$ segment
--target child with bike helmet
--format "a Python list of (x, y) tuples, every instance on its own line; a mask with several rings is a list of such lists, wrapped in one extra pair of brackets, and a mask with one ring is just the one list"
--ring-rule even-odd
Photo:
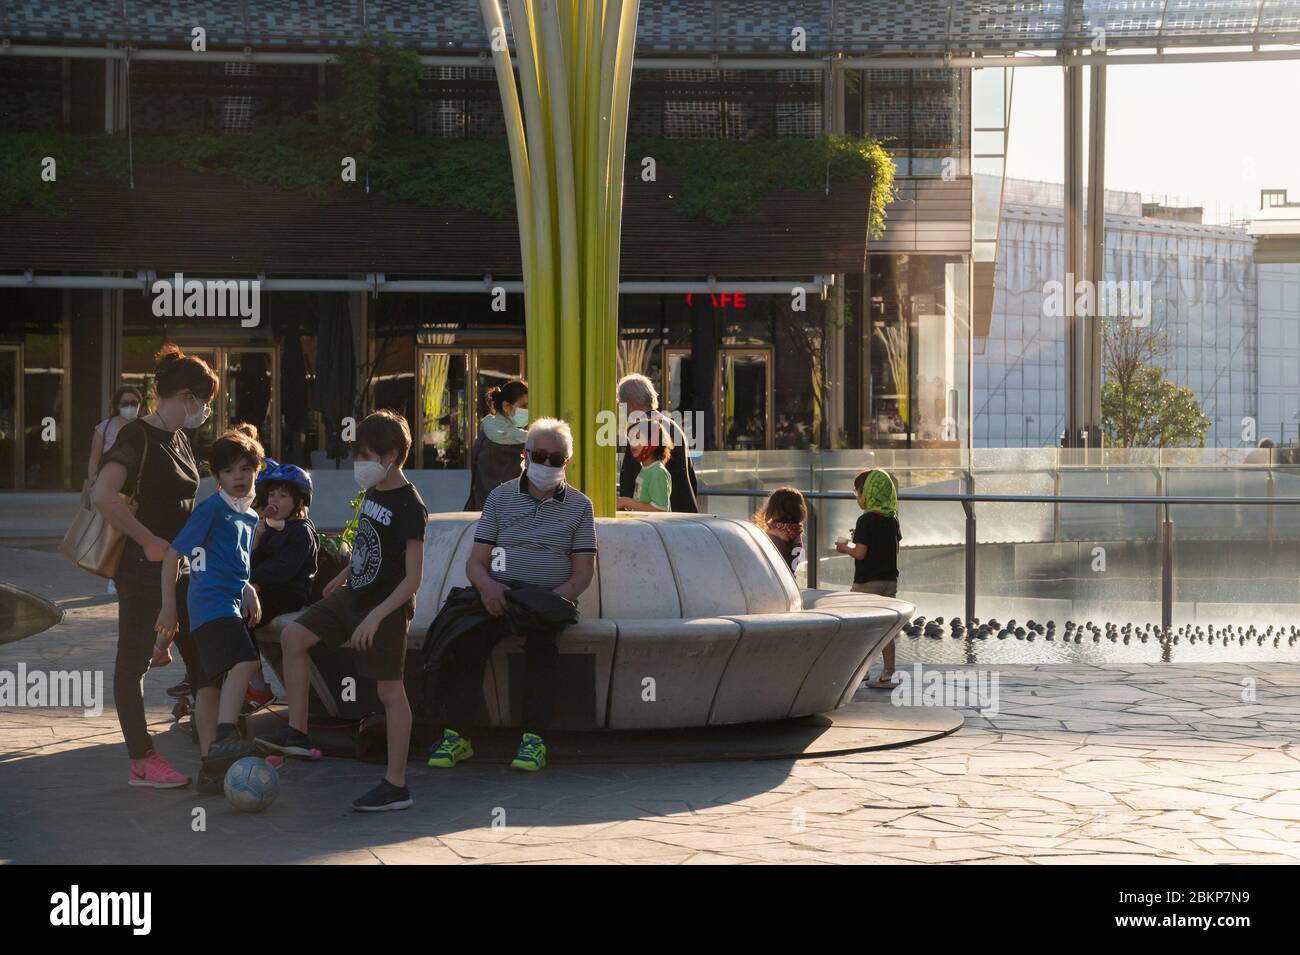
[[(308, 515), (313, 487), (310, 473), (294, 464), (281, 464), (266, 458), (265, 467), (256, 480), (253, 509), (261, 516), (254, 534), (251, 561), (251, 582), (261, 601), (262, 615), (259, 627), (280, 615), (302, 609), (309, 601), (317, 565), (319, 547), (318, 534)], [(251, 682), (245, 698), (245, 712), (252, 712), (270, 703), (274, 694), (259, 673)]]

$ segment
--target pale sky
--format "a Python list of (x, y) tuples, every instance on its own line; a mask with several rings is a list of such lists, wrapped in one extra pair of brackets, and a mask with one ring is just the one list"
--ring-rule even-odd
[[(1300, 60), (1253, 63), (1133, 65), (1108, 68), (1106, 188), (1141, 192), (1143, 198), (1168, 196), (1170, 203), (1204, 206), (1206, 223), (1248, 217), (1258, 210), (1260, 188), (1286, 188), (1291, 201), (1300, 201)], [(1062, 70), (1057, 67), (1030, 67), (1015, 71), (1007, 173), (1010, 177), (1062, 182)]]

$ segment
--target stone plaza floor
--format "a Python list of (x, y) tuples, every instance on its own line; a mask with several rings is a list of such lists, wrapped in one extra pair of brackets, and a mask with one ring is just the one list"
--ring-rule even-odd
[[(202, 799), (190, 790), (155, 792), (127, 788), (125, 754), (110, 700), (117, 606), (101, 581), (74, 570), (50, 550), (2, 547), (0, 579), (56, 601), (66, 617), (46, 633), (0, 647), (0, 669), (104, 670), (105, 713), (92, 719), (68, 710), (0, 708), (0, 861), (31, 863), (773, 863), (1293, 863), (1300, 858), (1300, 671), (1287, 664), (1135, 664), (1107, 667), (1053, 665), (998, 667), (999, 707), (995, 716), (964, 709), (965, 726), (943, 739), (898, 749), (801, 760), (650, 765), (554, 764), (535, 776), (513, 773), (504, 765), (475, 760), (450, 771), (434, 771), (413, 760), (408, 778), (416, 804), (410, 811), (362, 817), (349, 811), (350, 800), (377, 783), (381, 768), (338, 758), (287, 766), (276, 805), (262, 815), (240, 815), (221, 798)], [(185, 772), (197, 771), (197, 749), (171, 725), (165, 687), (180, 677), (178, 668), (149, 675), (146, 700), (161, 752)], [(206, 831), (194, 831), (195, 807), (205, 808)]]

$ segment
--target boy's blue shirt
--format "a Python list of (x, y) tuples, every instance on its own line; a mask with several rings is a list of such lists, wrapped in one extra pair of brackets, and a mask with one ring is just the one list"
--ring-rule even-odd
[[(191, 569), (187, 603), (191, 631), (215, 619), (241, 616), (241, 598), (244, 586), (249, 581), (251, 544), (258, 517), (251, 509), (240, 513), (233, 510), (218, 492), (196, 506), (191, 516), (171, 545), (181, 556), (191, 560)], [(204, 569), (194, 569), (193, 550), (202, 546), (204, 553)]]

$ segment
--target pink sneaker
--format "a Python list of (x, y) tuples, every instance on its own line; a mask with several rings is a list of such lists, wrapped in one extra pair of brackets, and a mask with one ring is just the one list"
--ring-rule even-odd
[(164, 789), (187, 787), (191, 782), (191, 778), (175, 771), (155, 750), (151, 750), (145, 760), (131, 761), (129, 781), (130, 786)]

